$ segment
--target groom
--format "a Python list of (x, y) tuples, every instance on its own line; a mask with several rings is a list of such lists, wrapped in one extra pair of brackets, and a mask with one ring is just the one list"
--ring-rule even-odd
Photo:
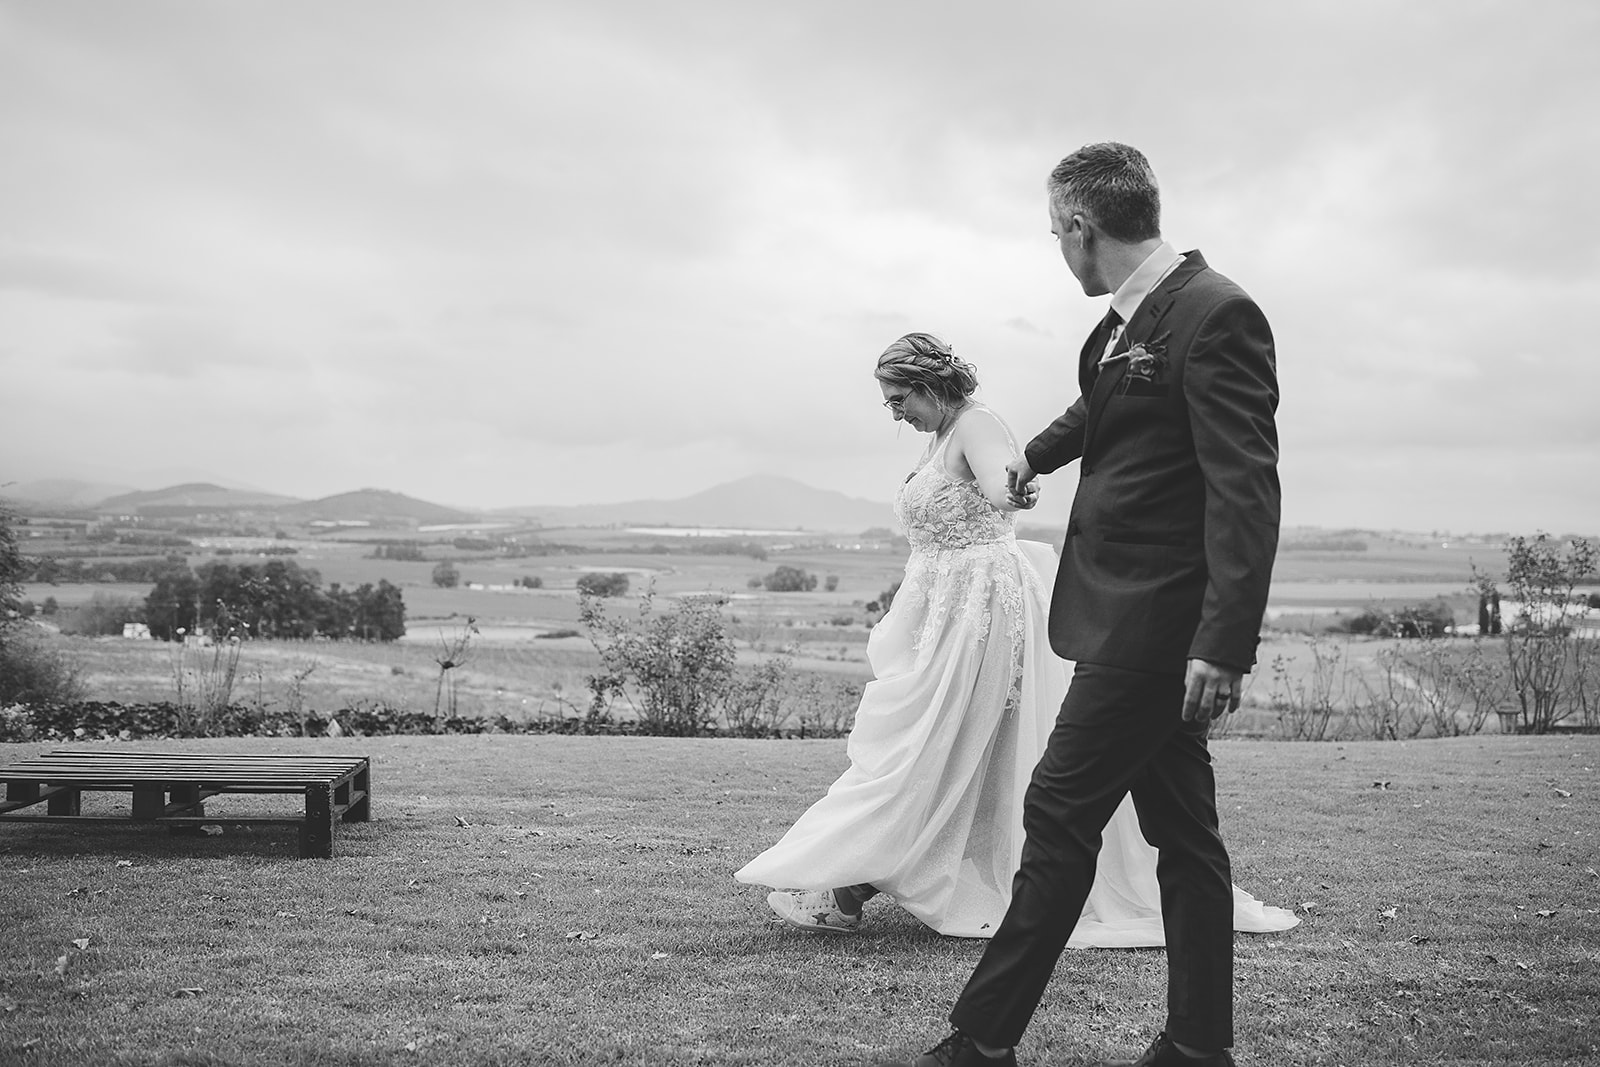
[(1219, 828), (1207, 735), (1210, 721), (1238, 708), (1242, 677), (1253, 666), (1280, 524), (1274, 346), (1267, 321), (1250, 297), (1193, 251), (1180, 254), (1160, 238), (1158, 183), (1142, 153), (1111, 142), (1084, 146), (1057, 165), (1048, 182), (1051, 218), (1062, 256), (1088, 296), (1112, 294), (1110, 312), (1082, 348), (1077, 369), (1082, 396), (1030, 443), (1009, 469), (1013, 493), (1075, 459), (1082, 461), (1053, 595), (1049, 628), (1053, 650), (1078, 664), (1058, 719), (1026, 795), (1024, 819), (1027, 836), (1008, 911), (950, 1015), (955, 1030), (939, 1046), (899, 1067), (1015, 1065), (1014, 1049), (1039, 1003), (1090, 891), (1103, 829), (1124, 796), (1131, 792), (1144, 835), (1156, 849), (1169, 971), (1166, 1026), (1142, 1056), (1123, 1067), (1232, 1067), (1232, 873)]

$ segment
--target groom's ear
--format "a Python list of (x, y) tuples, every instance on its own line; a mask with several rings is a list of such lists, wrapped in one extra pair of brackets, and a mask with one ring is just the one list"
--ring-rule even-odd
[(1092, 223), (1082, 214), (1073, 215), (1073, 221), (1077, 227), (1077, 238), (1080, 249), (1087, 248), (1095, 239), (1097, 235)]

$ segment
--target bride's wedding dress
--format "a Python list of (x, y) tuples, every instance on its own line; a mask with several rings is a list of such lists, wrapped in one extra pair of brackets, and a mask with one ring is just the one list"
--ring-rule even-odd
[[(1054, 723), (1072, 670), (1049, 647), (1046, 625), (1055, 555), (1048, 545), (1016, 539), (1013, 517), (990, 504), (976, 484), (953, 476), (945, 467), (945, 438), (900, 488), (894, 503), (912, 550), (892, 607), (870, 634), (867, 651), (875, 679), (866, 685), (847, 747), (850, 767), (778, 842), (734, 874), (742, 882), (782, 888), (818, 889), (869, 883), (942, 935), (988, 938), (1005, 913), (1023, 847), (1022, 797)], [(1155, 850), (1143, 839), (1129, 798), (1106, 827), (1094, 886), (1069, 945), (1077, 948), (1163, 945)], [(1235, 928), (1255, 932), (1288, 929), (1299, 919), (1234, 888)]]

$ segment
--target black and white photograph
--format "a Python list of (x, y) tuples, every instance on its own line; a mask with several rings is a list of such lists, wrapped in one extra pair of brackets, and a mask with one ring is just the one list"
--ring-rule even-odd
[(22, 1067), (376, 1067), (575, 1064), (837, 1067), (1214, 1067), (1412, 1064), (1574, 1067), (1600, 1058), (1600, 367), (1581, 320), (1600, 306), (1600, 6), (1578, 0), (1147, 3), (686, 0), (0, 0), (0, 1063)]

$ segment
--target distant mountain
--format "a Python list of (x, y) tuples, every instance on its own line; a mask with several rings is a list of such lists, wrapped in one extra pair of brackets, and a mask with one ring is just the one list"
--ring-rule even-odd
[(101, 500), (95, 507), (98, 512), (114, 514), (174, 514), (185, 511), (210, 512), (274, 509), (285, 504), (294, 503), (296, 498), (257, 491), (231, 489), (211, 483), (187, 483), (154, 490), (128, 492)]
[(480, 517), (476, 514), (461, 511), (409, 497), (393, 491), (374, 489), (363, 489), (314, 500), (293, 502), (277, 509), (277, 514), (287, 521), (363, 521), (378, 525), (395, 523), (444, 524), (470, 522)]
[(892, 511), (887, 504), (850, 497), (836, 491), (817, 489), (786, 477), (756, 475), (717, 486), (681, 499), (570, 506), (533, 506), (503, 509), (496, 513), (536, 519), (548, 526), (579, 525), (662, 525), (756, 529), (855, 532), (892, 524)]
[(35, 480), (13, 485), (0, 486), (0, 497), (36, 506), (64, 508), (89, 508), (110, 497), (130, 492), (130, 486), (65, 478), (52, 478)]

